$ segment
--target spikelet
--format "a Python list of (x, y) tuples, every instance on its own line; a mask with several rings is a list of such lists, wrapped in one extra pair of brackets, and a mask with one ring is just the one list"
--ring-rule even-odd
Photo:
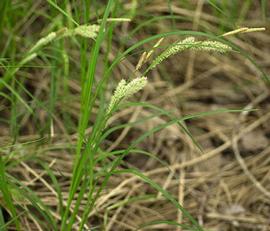
[(41, 47), (42, 47), (46, 45), (52, 41), (56, 38), (57, 34), (56, 32), (52, 32), (50, 33), (45, 37), (44, 37), (37, 41), (37, 43), (30, 49), (29, 53), (31, 53), (35, 51)]
[(28, 62), (29, 62), (35, 58), (37, 57), (37, 53), (31, 53), (31, 54), (25, 57), (20, 63), (21, 67), (22, 66)]
[(233, 49), (229, 46), (220, 42), (216, 41), (207, 41), (209, 40), (203, 41), (195, 41), (195, 37), (189, 37), (185, 39), (174, 44), (167, 49), (163, 52), (155, 59), (154, 60), (151, 65), (150, 68), (151, 69), (155, 68), (156, 66), (169, 57), (185, 50), (189, 49), (193, 50), (210, 51), (222, 53), (228, 52), (229, 51)]
[(97, 36), (97, 32), (98, 32), (100, 27), (98, 25), (92, 24), (94, 25), (81, 25), (74, 29), (74, 35), (79, 35), (83, 37), (90, 38), (95, 38)]
[(168, 57), (180, 52), (189, 48), (194, 44), (195, 40), (195, 38), (193, 37), (189, 37), (181, 41), (176, 43), (171, 46), (162, 53), (153, 61), (151, 65), (151, 69), (152, 69), (162, 62), (164, 60), (168, 58)]
[(145, 77), (139, 77), (141, 78), (136, 78), (130, 82), (128, 84), (125, 80), (121, 80), (116, 88), (114, 93), (112, 97), (106, 112), (106, 115), (109, 115), (118, 104), (123, 101), (127, 99), (142, 89), (147, 83), (147, 78)]
[(210, 51), (222, 53), (225, 53), (232, 50), (233, 49), (229, 46), (220, 42), (216, 41), (204, 41), (200, 42), (197, 42), (196, 46), (195, 47), (191, 47), (191, 49), (198, 50), (206, 51)]
[(140, 58), (136, 66), (135, 70), (138, 71), (142, 66), (144, 64), (148, 61), (154, 52), (155, 49), (160, 45), (164, 38), (162, 38), (157, 41), (157, 42), (150, 51), (146, 52), (147, 51), (143, 52), (143, 53)]
[(125, 93), (124, 99), (126, 99), (130, 97), (139, 91), (145, 86), (147, 82), (147, 78), (145, 77), (139, 77), (141, 78), (136, 78), (126, 85), (126, 95)]
[(243, 28), (239, 28), (232, 31), (227, 32), (221, 35), (223, 36), (223, 37), (237, 34), (242, 33), (246, 33), (255, 32), (264, 31), (267, 29), (263, 27), (256, 28), (242, 27)]
[(81, 25), (75, 28), (74, 30), (72, 29), (63, 28), (58, 31), (49, 33), (48, 35), (38, 40), (36, 44), (30, 49), (28, 53), (32, 53), (36, 51), (40, 48), (45, 46), (54, 40), (63, 37), (68, 37), (76, 35), (79, 35), (83, 37), (91, 38), (95, 38), (99, 29), (99, 26), (95, 24), (91, 25)]

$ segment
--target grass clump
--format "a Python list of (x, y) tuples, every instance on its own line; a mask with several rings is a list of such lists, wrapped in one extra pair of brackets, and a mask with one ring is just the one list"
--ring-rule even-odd
[[(259, 154), (254, 163), (243, 164), (237, 142), (256, 127), (266, 127), (264, 123), (270, 118), (269, 112), (262, 116), (253, 109), (269, 97), (263, 84), (255, 85), (254, 73), (263, 72), (254, 60), (244, 50), (243, 41), (237, 38), (244, 33), (264, 31), (263, 27), (235, 29), (230, 23), (203, 12), (202, 0), (194, 10), (192, 3), (185, 1), (186, 10), (178, 6), (176, 1), (154, 4), (145, 1), (142, 6), (136, 1), (130, 3), (110, 0), (105, 4), (101, 1), (85, 1), (82, 6), (73, 1), (59, 2), (48, 0), (47, 5), (39, 3), (33, 6), (30, 1), (13, 5), (7, 0), (1, 9), (0, 34), (8, 38), (0, 40), (1, 51), (0, 88), (1, 92), (0, 125), (0, 230), (125, 230), (198, 230), (218, 229), (233, 230), (236, 218), (231, 211), (237, 207), (239, 211), (250, 211), (241, 215), (237, 224), (242, 226), (244, 222), (263, 225), (268, 223), (262, 213), (252, 219), (245, 214), (254, 214), (253, 208), (265, 198), (260, 195), (249, 201), (240, 193), (260, 189), (267, 196), (266, 179), (261, 177), (267, 175), (268, 149)], [(224, 54), (233, 50), (233, 62), (224, 55), (215, 56), (212, 52)], [(237, 162), (222, 155), (237, 153)], [(167, 49), (155, 56), (156, 51), (161, 48), (161, 42)], [(178, 30), (184, 24), (194, 31)], [(246, 65), (242, 57), (249, 59), (254, 65)], [(262, 52), (255, 48), (256, 57), (263, 57)], [(239, 174), (239, 165), (248, 176)], [(167, 45), (171, 35), (176, 42)], [(261, 166), (260, 172), (248, 167)], [(239, 149), (245, 150), (246, 140)], [(240, 121), (240, 127), (234, 125), (234, 121)], [(238, 190), (238, 185), (249, 185)], [(220, 14), (224, 7), (217, 6)], [(205, 52), (196, 54), (183, 51)], [(46, 34), (41, 39), (37, 34)], [(226, 40), (233, 35), (235, 40)], [(252, 208), (243, 207), (252, 203)], [(238, 114), (248, 119), (238, 118)], [(249, 121), (253, 124), (245, 128)], [(238, 201), (243, 197), (243, 205)], [(231, 138), (232, 129), (236, 130)], [(218, 115), (222, 113), (222, 122)], [(215, 7), (215, 0), (210, 4)]]

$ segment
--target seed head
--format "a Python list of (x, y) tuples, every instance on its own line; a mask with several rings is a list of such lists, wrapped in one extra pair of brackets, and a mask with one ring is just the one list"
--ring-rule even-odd
[(130, 82), (128, 83), (123, 79), (121, 80), (116, 88), (114, 93), (108, 106), (106, 114), (109, 115), (116, 106), (121, 102), (122, 102), (130, 97), (142, 89), (147, 83), (147, 78), (145, 77), (139, 77), (141, 78), (136, 78)]
[(195, 37), (189, 37), (181, 41), (179, 41), (168, 48), (157, 57), (152, 63), (150, 67), (150, 70), (154, 68), (164, 60), (171, 56), (188, 49), (202, 51), (211, 51), (223, 53), (227, 52), (232, 50), (233, 49), (229, 46), (220, 42), (216, 41), (208, 41), (210, 40), (204, 41), (195, 41)]

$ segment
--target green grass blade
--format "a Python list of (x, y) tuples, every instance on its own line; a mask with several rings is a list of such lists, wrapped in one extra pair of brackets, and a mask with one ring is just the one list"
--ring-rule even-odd
[(2, 231), (6, 231), (7, 229), (5, 228), (9, 225), (7, 223), (9, 222), (5, 223), (4, 218), (3, 211), (2, 213), (2, 208), (0, 205), (0, 230)]
[(136, 229), (136, 231), (140, 230), (144, 230), (146, 228), (150, 228), (152, 226), (157, 225), (164, 224), (172, 226), (176, 227), (174, 228), (178, 227), (182, 228), (181, 230), (185, 231), (189, 230), (187, 231), (195, 231), (199, 230), (197, 228), (193, 228), (188, 225), (182, 224), (180, 224), (174, 221), (166, 220), (156, 220), (158, 221), (154, 221), (146, 223), (140, 226)]
[(56, 3), (51, 0), (47, 0), (47, 2), (61, 13), (65, 16), (72, 22), (77, 26), (79, 26), (79, 24), (65, 11), (60, 7), (56, 4), (58, 3)]
[(7, 207), (7, 208), (11, 214), (14, 219), (14, 222), (17, 230), (20, 230), (20, 225), (19, 221), (17, 217), (17, 214), (15, 206), (13, 203), (12, 195), (10, 191), (10, 186), (9, 188), (8, 180), (6, 176), (4, 163), (1, 155), (0, 157), (0, 189), (2, 193), (5, 204)]
[(111, 173), (116, 174), (130, 174), (134, 175), (138, 177), (147, 183), (153, 188), (157, 190), (159, 192), (168, 200), (178, 209), (182, 212), (185, 217), (189, 220), (198, 231), (203, 231), (203, 229), (191, 215), (187, 210), (183, 208), (171, 194), (149, 178), (139, 171), (134, 169), (128, 169), (124, 170), (116, 170)]
[(57, 230), (57, 226), (55, 218), (52, 215), (49, 208), (42, 202), (41, 198), (37, 196), (34, 192), (27, 187), (18, 180), (15, 178), (9, 175), (8, 174), (8, 178), (14, 182), (12, 185), (12, 190), (22, 198), (24, 198), (30, 202), (31, 204), (39, 213), (38, 215), (40, 215), (43, 217), (44, 225), (47, 228), (54, 230)]
[[(100, 27), (98, 35), (93, 49), (85, 78), (82, 79), (87, 80), (82, 83), (81, 111), (81, 114), (78, 131), (79, 133), (79, 139), (77, 145), (75, 162), (73, 170), (73, 174), (67, 206), (62, 222), (62, 230), (64, 229), (68, 215), (69, 211), (69, 206), (70, 206), (82, 176), (82, 169), (85, 165), (86, 157), (81, 158), (82, 153), (81, 152), (82, 146), (84, 141), (84, 137), (85, 131), (89, 121), (89, 117), (91, 116), (92, 107), (95, 99), (92, 98), (93, 93), (92, 92), (95, 76), (97, 61), (100, 50), (101, 45), (105, 37), (105, 25), (110, 12), (114, 1), (110, 0), (107, 4)], [(89, 162), (89, 167), (90, 171), (89, 175), (90, 179), (90, 187), (93, 186), (93, 174), (94, 168), (93, 164), (94, 160), (93, 152), (91, 153), (83, 153), (84, 156), (90, 157)], [(87, 144), (91, 146), (92, 142)], [(89, 148), (85, 150), (89, 151)]]

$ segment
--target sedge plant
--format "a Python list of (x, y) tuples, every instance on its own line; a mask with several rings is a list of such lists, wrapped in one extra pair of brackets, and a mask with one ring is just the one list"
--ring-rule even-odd
[[(238, 47), (221, 38), (198, 32), (186, 31), (177, 31), (156, 35), (140, 41), (123, 52), (109, 66), (108, 57), (109, 51), (104, 62), (106, 69), (101, 81), (96, 79), (96, 70), (102, 45), (105, 41), (109, 50), (112, 39), (114, 26), (111, 22), (121, 22), (121, 19), (112, 17), (118, 10), (113, 0), (109, 0), (104, 10), (103, 19), (99, 20), (100, 24), (86, 25), (80, 25), (54, 2), (50, 0), (49, 4), (64, 15), (71, 23), (76, 24), (75, 28), (70, 29), (64, 27), (41, 38), (32, 46), (15, 67), (8, 68), (0, 82), (0, 90), (6, 88), (26, 106), (31, 111), (29, 107), (11, 87), (10, 83), (15, 80), (15, 74), (26, 64), (34, 60), (45, 47), (62, 39), (68, 38), (72, 39), (76, 36), (83, 36), (86, 40), (81, 44), (82, 62), (82, 69), (80, 117), (77, 132), (78, 134), (71, 181), (67, 200), (64, 201), (59, 183), (47, 164), (34, 160), (45, 169), (55, 188), (55, 193), (59, 200), (60, 220), (58, 224), (52, 212), (41, 199), (36, 196), (34, 192), (6, 172), (10, 159), (0, 157), (0, 184), (2, 195), (5, 201), (5, 205), (12, 216), (10, 224), (5, 224), (0, 210), (0, 229), (5, 230), (9, 225), (15, 223), (16, 229), (21, 230), (20, 217), (25, 213), (29, 213), (27, 208), (21, 207), (22, 212), (17, 214), (15, 200), (23, 200), (17, 195), (20, 191), (24, 199), (30, 202), (43, 217), (36, 216), (35, 218), (44, 228), (49, 223), (51, 229), (66, 231), (75, 229), (82, 230), (89, 229), (89, 218), (96, 207), (96, 203), (105, 190), (112, 175), (128, 174), (136, 176), (156, 190), (173, 204), (175, 208), (181, 211), (188, 222), (181, 224), (175, 221), (163, 220), (142, 224), (137, 230), (157, 224), (165, 224), (180, 227), (184, 230), (204, 230), (190, 213), (180, 205), (173, 195), (145, 175), (137, 169), (125, 168), (120, 167), (125, 157), (131, 153), (136, 153), (155, 157), (162, 163), (164, 162), (151, 154), (139, 149), (138, 145), (148, 137), (157, 132), (171, 125), (176, 124), (183, 130), (183, 121), (219, 113), (232, 112), (239, 112), (243, 110), (231, 110), (225, 109), (186, 116), (179, 118), (172, 113), (145, 102), (131, 103), (126, 102), (152, 81), (147, 79), (147, 75), (164, 61), (172, 56), (187, 50), (193, 50), (197, 52), (215, 52), (223, 54), (234, 50), (239, 51)], [(142, 65), (149, 64), (143, 74), (133, 79), (129, 76), (123, 76), (109, 99), (104, 96), (112, 69), (128, 54), (144, 44), (157, 39), (159, 39), (151, 51), (144, 53), (137, 66), (138, 71)], [(165, 116), (169, 121), (146, 132), (131, 142), (127, 149), (121, 150), (115, 150), (108, 152), (102, 149), (102, 144), (110, 134), (126, 127), (132, 127), (138, 124), (142, 124), (158, 116)], [(128, 124), (123, 124), (116, 126), (111, 126), (108, 122), (115, 112), (125, 106), (130, 107), (138, 106), (146, 108), (153, 112), (152, 116), (147, 117)], [(185, 38), (175, 42), (150, 61), (155, 49), (160, 45), (162, 39), (171, 35), (185, 36)], [(141, 197), (133, 198), (107, 208), (108, 211), (127, 203), (137, 200), (153, 199), (156, 195), (146, 195)], [(94, 125), (89, 123), (89, 118), (93, 117), (93, 109), (97, 102), (99, 106)], [(87, 56), (87, 38), (94, 39), (90, 57)], [(196, 39), (196, 36), (203, 36), (208, 39)], [(85, 132), (90, 125), (92, 129), (90, 133)], [(107, 217), (104, 223), (104, 229), (106, 229)], [(186, 128), (186, 133), (193, 138)], [(87, 11), (85, 18), (90, 15)]]

